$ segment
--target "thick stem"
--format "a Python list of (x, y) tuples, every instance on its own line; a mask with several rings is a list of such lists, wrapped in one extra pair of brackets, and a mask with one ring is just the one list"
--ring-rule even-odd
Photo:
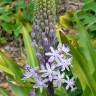
[(55, 96), (54, 93), (53, 83), (51, 82), (49, 82), (48, 89), (48, 96)]

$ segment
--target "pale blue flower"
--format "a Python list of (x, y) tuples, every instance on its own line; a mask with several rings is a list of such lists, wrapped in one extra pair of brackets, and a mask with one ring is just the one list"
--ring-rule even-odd
[(61, 67), (61, 71), (66, 71), (64, 70), (70, 71), (70, 67), (72, 66), (72, 58), (68, 58), (66, 59), (60, 59), (62, 60), (58, 62), (57, 67)]
[(60, 73), (60, 70), (57, 75), (57, 76), (54, 77), (54, 81), (53, 82), (55, 86), (60, 88), (64, 82), (64, 78), (65, 74), (64, 73)]
[(32, 67), (27, 64), (24, 69), (28, 72), (29, 72), (34, 69), (30, 68)]
[(66, 78), (64, 81), (65, 84), (66, 82), (66, 90), (67, 90), (71, 89), (69, 90), (73, 91), (77, 88), (73, 86), (75, 86), (75, 82), (73, 77), (70, 79), (67, 75)]
[(25, 80), (29, 78), (36, 78), (38, 75), (36, 71), (28, 65), (26, 65), (25, 68), (26, 71), (24, 75), (22, 80)]
[(47, 87), (49, 86), (45, 83), (49, 81), (46, 79), (44, 80), (40, 77), (39, 77), (35, 79), (35, 86), (34, 84), (33, 88), (38, 88), (42, 89)]
[(56, 50), (52, 47), (50, 47), (51, 52), (44, 53), (46, 54), (44, 55), (49, 56), (49, 62), (53, 62), (55, 60), (56, 61), (60, 60), (58, 59), (61, 58), (61, 57), (58, 51)]
[(70, 56), (72, 55), (68, 52), (70, 52), (70, 48), (69, 47), (65, 45), (60, 43), (59, 45), (58, 43), (58, 47), (57, 47), (59, 52), (60, 52), (64, 51), (63, 52), (67, 54), (65, 55), (70, 55)]
[(43, 78), (48, 77), (49, 81), (52, 81), (54, 77), (57, 73), (55, 70), (56, 66), (55, 65), (51, 65), (48, 63), (46, 63), (46, 68), (39, 71), (42, 73), (42, 77), (45, 77)]

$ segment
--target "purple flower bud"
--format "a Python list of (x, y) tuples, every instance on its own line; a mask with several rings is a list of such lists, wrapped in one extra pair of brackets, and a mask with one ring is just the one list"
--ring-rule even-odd
[(49, 27), (45, 27), (45, 32), (48, 33), (49, 31)]
[(45, 36), (45, 38), (43, 38), (43, 44), (44, 46), (48, 46), (48, 40)]
[(48, 19), (45, 20), (45, 25), (49, 26), (48, 25), (48, 22), (49, 24)]
[(32, 32), (31, 34), (32, 38), (34, 38), (36, 34), (34, 33), (36, 32)]

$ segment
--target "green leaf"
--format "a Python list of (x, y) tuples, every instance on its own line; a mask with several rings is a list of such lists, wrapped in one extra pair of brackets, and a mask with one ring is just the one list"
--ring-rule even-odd
[(20, 35), (22, 26), (23, 25), (17, 24), (15, 25), (14, 26), (14, 35), (17, 37)]
[[(4, 67), (8, 68), (9, 72), (11, 71), (15, 76), (14, 76), (16, 80), (21, 80), (22, 76), (22, 72), (18, 64), (10, 58), (4, 54), (5, 53), (0, 52), (0, 57), (2, 61), (3, 62), (4, 62), (3, 66), (4, 64)], [(6, 69), (6, 71), (7, 71), (7, 70)]]
[(31, 93), (32, 87), (29, 87), (25, 86), (27, 87), (22, 87), (11, 84), (10, 84), (12, 88), (12, 90), (15, 94), (17, 96), (29, 96), (30, 91)]
[(14, 28), (14, 26), (12, 24), (8, 23), (2, 23), (2, 25), (1, 25), (6, 32), (12, 33), (12, 31)]
[(9, 4), (13, 1), (11, 0), (2, 0), (4, 1), (0, 1), (0, 6), (5, 6), (3, 5)]
[(32, 22), (33, 20), (33, 14), (35, 5), (34, 1), (30, 1), (30, 3), (28, 4), (26, 4), (26, 8), (28, 9), (23, 11), (25, 19)]
[(0, 70), (1, 70), (10, 75), (14, 77), (15, 75), (11, 70), (6, 67), (5, 67), (0, 64)]
[(8, 96), (8, 93), (2, 88), (0, 88), (0, 96)]
[(7, 38), (3, 37), (0, 37), (0, 44), (6, 44), (7, 42)]
[(84, 2), (84, 4), (89, 3), (95, 1), (93, 0), (83, 0)]
[[(79, 33), (79, 43), (81, 48), (83, 52), (82, 53), (85, 57), (87, 59), (88, 63), (87, 65), (89, 66), (91, 74), (92, 73), (94, 72), (94, 68), (96, 69), (96, 53), (92, 46), (90, 38), (88, 33), (84, 27), (85, 26), (81, 26), (83, 25), (81, 24), (78, 17), (76, 17), (78, 15), (75, 15), (76, 20), (77, 22), (78, 29)], [(93, 71), (91, 70), (92, 68), (93, 70)], [(80, 49), (80, 48), (79, 47), (79, 49)]]
[(18, 8), (22, 9), (26, 8), (26, 5), (25, 0), (21, 0), (19, 1), (18, 2)]
[(24, 42), (27, 55), (28, 63), (31, 65), (29, 66), (36, 67), (38, 65), (38, 61), (36, 55), (35, 49), (32, 47), (32, 43), (31, 39), (29, 35), (29, 33), (25, 27), (23, 25), (22, 30), (23, 38)]
[[(93, 2), (90, 2), (86, 4), (85, 5), (83, 8), (84, 12), (85, 11), (91, 10), (96, 12), (96, 2), (95, 1), (91, 1)], [(89, 0), (87, 0), (87, 1), (88, 1)]]
[[(0, 15), (0, 21), (2, 21), (7, 22), (7, 23), (11, 21), (12, 17), (13, 16), (9, 16), (6, 14), (2, 15)], [(8, 12), (8, 14), (9, 14), (9, 13)], [(6, 19), (5, 20), (5, 18), (6, 18)]]
[(64, 89), (65, 88), (57, 88), (55, 91), (56, 96), (68, 96), (68, 95)]
[(93, 96), (91, 93), (91, 92), (88, 86), (85, 87), (87, 88), (85, 88), (83, 93), (82, 96)]

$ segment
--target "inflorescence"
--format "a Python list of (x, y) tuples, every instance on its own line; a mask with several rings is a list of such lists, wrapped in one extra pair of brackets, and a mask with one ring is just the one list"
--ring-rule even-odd
[(49, 83), (51, 82), (54, 86), (55, 87), (61, 88), (60, 87), (65, 85), (66, 90), (69, 90), (74, 91), (76, 89), (75, 82), (74, 78), (72, 76), (70, 79), (70, 76), (68, 76), (67, 72), (69, 72), (71, 67), (72, 67), (72, 55), (70, 53), (70, 48), (67, 46), (63, 44), (64, 45), (60, 44), (59, 44), (57, 48), (57, 49), (52, 48), (54, 47), (50, 47), (50, 52), (45, 53), (45, 55), (49, 58), (47, 63), (45, 64), (41, 64), (39, 69), (32, 68), (28, 65), (26, 65), (25, 69), (26, 71), (24, 75), (23, 80), (25, 80), (31, 78), (34, 80), (34, 84), (33, 88), (41, 88), (39, 89), (47, 88)]

